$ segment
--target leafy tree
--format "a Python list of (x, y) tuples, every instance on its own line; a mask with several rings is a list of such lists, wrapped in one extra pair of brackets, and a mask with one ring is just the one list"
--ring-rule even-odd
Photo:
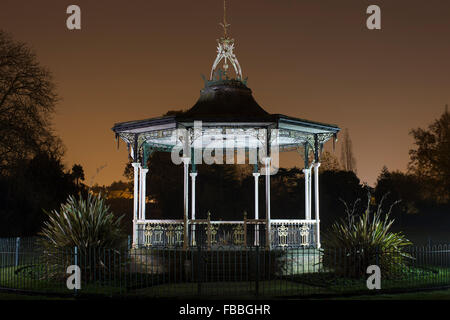
[(419, 177), (426, 188), (424, 194), (425, 198), (430, 198), (442, 203), (447, 203), (450, 199), (450, 115), (448, 111), (448, 106), (446, 106), (445, 111), (438, 120), (437, 119), (425, 129), (420, 128), (414, 129), (410, 132), (414, 139), (414, 148), (409, 151), (410, 156), (409, 171)]
[[(271, 218), (276, 219), (284, 218), (299, 219), (305, 217), (304, 182), (304, 175), (301, 169), (296, 167), (288, 169), (284, 168), (279, 168), (278, 173), (270, 178), (271, 182)], [(263, 176), (260, 187), (260, 216), (265, 217), (265, 194), (263, 189), (265, 185)], [(250, 188), (250, 195), (254, 194)], [(251, 195), (249, 199), (251, 202)]]
[(68, 194), (78, 193), (83, 190), (75, 185), (69, 172), (65, 172), (64, 167), (60, 159), (44, 153), (36, 155), (33, 159), (21, 161), (13, 175), (0, 178), (0, 225), (0, 237), (9, 236), (30, 236), (36, 234), (45, 219), (43, 209), (51, 210), (56, 208), (67, 199)]
[(86, 180), (85, 179), (84, 171), (82, 166), (78, 164), (74, 164), (72, 168), (72, 172), (71, 174), (77, 186), (81, 185), (79, 184), (80, 180), (82, 181)]
[[(398, 171), (389, 171), (385, 165), (377, 179), (374, 196), (379, 202), (383, 196), (389, 194), (389, 198), (393, 200), (400, 200), (401, 202), (392, 210), (392, 214), (399, 222), (403, 222), (403, 214), (414, 214), (418, 213), (417, 203), (420, 198), (421, 185), (416, 176)], [(382, 208), (386, 210), (388, 208)]]
[(57, 97), (50, 72), (39, 64), (33, 51), (23, 43), (14, 41), (9, 35), (0, 30), (0, 174), (9, 175), (22, 159), (30, 159), (37, 154), (46, 153), (59, 158), (63, 153), (63, 148), (59, 139), (53, 135), (50, 125), (51, 116), (53, 112)]
[[(320, 214), (321, 226), (325, 230), (340, 218), (345, 216), (340, 198), (349, 203), (355, 201), (355, 199), (362, 198), (367, 193), (366, 188), (361, 182), (354, 172), (340, 170), (338, 171), (324, 171), (320, 173), (319, 180), (320, 206), (321, 216)], [(356, 209), (359, 210), (363, 210), (360, 202)]]
[(120, 181), (115, 181), (111, 183), (111, 184), (108, 188), (108, 190), (113, 191), (117, 190), (118, 191), (123, 191), (129, 189), (133, 187), (130, 183), (119, 180)]

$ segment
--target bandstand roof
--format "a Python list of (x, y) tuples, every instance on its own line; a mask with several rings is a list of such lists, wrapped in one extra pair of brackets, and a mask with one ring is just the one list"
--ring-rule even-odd
[(244, 138), (249, 135), (254, 135), (254, 130), (261, 129), (279, 129), (278, 143), (282, 150), (293, 148), (309, 143), (312, 148), (315, 135), (321, 145), (331, 138), (336, 136), (340, 129), (335, 125), (312, 121), (279, 114), (271, 114), (264, 110), (255, 100), (250, 89), (245, 85), (243, 81), (231, 79), (232, 80), (208, 81), (201, 91), (200, 96), (195, 105), (186, 111), (176, 115), (167, 116), (127, 122), (117, 123), (112, 129), (119, 137), (132, 146), (136, 138), (139, 144), (146, 143), (150, 148), (168, 151), (178, 142), (174, 136), (174, 130), (181, 128), (193, 129), (195, 121), (202, 121), (202, 128), (210, 130), (215, 129), (216, 134), (228, 129), (235, 135)]

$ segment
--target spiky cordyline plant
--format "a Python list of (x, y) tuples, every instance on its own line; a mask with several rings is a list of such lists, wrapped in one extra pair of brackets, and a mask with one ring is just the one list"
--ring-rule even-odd
[(383, 275), (389, 277), (394, 277), (400, 275), (406, 261), (410, 259), (410, 256), (404, 252), (404, 247), (413, 244), (400, 232), (396, 233), (390, 231), (394, 221), (390, 216), (392, 209), (399, 201), (394, 202), (390, 207), (388, 213), (383, 214), (382, 209), (382, 205), (387, 194), (383, 196), (375, 212), (371, 213), (370, 206), (371, 194), (368, 192), (368, 200), (366, 209), (361, 216), (355, 216), (355, 208), (360, 199), (355, 202), (351, 212), (345, 202), (341, 200), (346, 207), (347, 217), (333, 224), (330, 231), (324, 235), (324, 265), (340, 276), (359, 277), (366, 274), (366, 268), (370, 265), (378, 265)]
[[(100, 267), (105, 268), (107, 265), (105, 250), (107, 250), (109, 259), (112, 252), (109, 250), (119, 248), (122, 243), (123, 238), (121, 228), (121, 221), (123, 216), (116, 218), (110, 211), (103, 198), (99, 195), (96, 197), (89, 193), (86, 200), (80, 195), (76, 198), (70, 195), (66, 203), (62, 204), (59, 211), (55, 210), (45, 213), (48, 215), (48, 219), (39, 235), (41, 236), (40, 243), (44, 250), (48, 263), (54, 266), (59, 266), (64, 268), (56, 268), (63, 271), (67, 264), (72, 264), (74, 259), (74, 249), (77, 248), (77, 256), (78, 264), (82, 267), (83, 271), (93, 271)], [(83, 272), (85, 277), (93, 272)], [(103, 255), (100, 253), (103, 249)]]

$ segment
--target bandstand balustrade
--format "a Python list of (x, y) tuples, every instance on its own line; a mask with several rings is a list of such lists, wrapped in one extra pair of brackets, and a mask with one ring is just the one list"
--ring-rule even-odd
[[(194, 247), (199, 245), (206, 248), (227, 247), (244, 247), (259, 246), (273, 249), (278, 248), (313, 247), (317, 247), (316, 236), (316, 220), (288, 219), (275, 219), (270, 221), (270, 235), (266, 227), (267, 223), (266, 219), (245, 219), (241, 221), (217, 221), (211, 220), (209, 214), (207, 219), (188, 220), (188, 239), (190, 247)], [(184, 220), (141, 220), (137, 222), (138, 230), (137, 243), (137, 247), (154, 247), (177, 248), (184, 247)], [(265, 240), (269, 238), (270, 244)]]

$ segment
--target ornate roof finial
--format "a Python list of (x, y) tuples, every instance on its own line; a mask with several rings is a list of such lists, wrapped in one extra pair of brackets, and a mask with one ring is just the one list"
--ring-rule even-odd
[(234, 69), (236, 74), (236, 78), (240, 80), (242, 79), (242, 71), (238, 61), (233, 51), (234, 47), (234, 39), (229, 38), (227, 30), (230, 25), (226, 20), (226, 0), (224, 0), (224, 14), (223, 23), (220, 23), (224, 30), (224, 36), (217, 40), (218, 44), (217, 50), (218, 54), (212, 67), (210, 78), (210, 80), (213, 80), (215, 70), (220, 62), (224, 59), (223, 67), (226, 79), (227, 77), (228, 65), (228, 61), (230, 61)]

